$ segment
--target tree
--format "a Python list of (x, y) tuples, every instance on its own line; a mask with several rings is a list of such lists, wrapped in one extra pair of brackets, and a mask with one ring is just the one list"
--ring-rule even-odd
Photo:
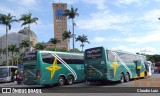
[[(32, 18), (32, 14), (30, 13), (28, 14), (24, 14), (20, 16), (22, 17), (18, 20), (23, 21), (22, 25), (20, 26), (28, 25), (29, 31), (30, 29), (30, 24), (35, 23), (37, 24), (38, 18), (36, 17)], [(29, 41), (31, 42), (31, 34), (29, 34)], [(29, 49), (31, 52), (31, 44), (29, 45)]]
[(56, 38), (51, 38), (49, 41), (49, 42), (54, 44), (55, 48), (55, 52), (57, 49), (57, 44), (61, 42), (61, 41)]
[[(28, 48), (31, 42), (28, 40), (22, 40), (22, 41), (19, 46), (21, 47), (19, 48), (22, 48), (22, 51), (24, 47), (25, 51), (28, 51)], [(24, 52), (24, 51), (23, 50), (23, 52)]]
[(16, 47), (17, 49), (16, 45), (12, 44), (8, 46), (8, 49), (10, 53), (11, 51), (11, 55), (12, 59), (11, 57), (12, 62), (12, 66), (13, 66), (13, 62), (14, 56), (13, 57), (15, 50), (16, 52)]
[(70, 49), (70, 52), (80, 52), (76, 47), (73, 51), (73, 49)]
[(38, 43), (35, 45), (35, 49), (38, 50), (43, 50), (47, 47), (46, 46), (42, 41), (42, 43)]
[(82, 47), (82, 53), (83, 51), (84, 43), (86, 42), (90, 44), (90, 42), (88, 40), (87, 36), (83, 35), (81, 36), (79, 35), (76, 39), (76, 41), (79, 41), (83, 44), (79, 45)]
[(16, 48), (15, 51), (16, 59), (17, 63), (17, 67), (18, 65), (19, 57), (20, 49), (21, 48)]
[(75, 17), (80, 15), (77, 13), (78, 8), (74, 9), (72, 5), (70, 10), (68, 10), (68, 9), (64, 11), (64, 14), (63, 15), (67, 17), (68, 15), (68, 19), (72, 19), (72, 29), (73, 43), (73, 51), (74, 49), (74, 40), (75, 36), (74, 31), (74, 27), (76, 24), (74, 21)]
[(69, 31), (65, 31), (62, 35), (62, 39), (65, 40), (67, 39), (68, 40), (68, 44), (69, 46), (68, 50), (70, 50), (70, 42), (71, 34), (70, 29)]
[(15, 16), (13, 16), (9, 13), (8, 15), (2, 14), (0, 14), (0, 24), (7, 26), (6, 27), (6, 64), (8, 67), (8, 30), (11, 30), (11, 23), (16, 22), (18, 22), (18, 20), (13, 18), (15, 18)]

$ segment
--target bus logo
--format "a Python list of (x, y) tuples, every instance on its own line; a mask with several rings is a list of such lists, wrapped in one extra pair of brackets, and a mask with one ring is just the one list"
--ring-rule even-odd
[(58, 70), (62, 68), (59, 66), (57, 66), (57, 59), (55, 57), (53, 64), (50, 66), (46, 68), (46, 69), (50, 71), (51, 73), (50, 79), (52, 79), (57, 69)]
[(117, 60), (115, 56), (114, 61), (114, 63), (110, 65), (114, 70), (114, 76), (115, 76), (117, 68), (121, 65), (117, 63)]

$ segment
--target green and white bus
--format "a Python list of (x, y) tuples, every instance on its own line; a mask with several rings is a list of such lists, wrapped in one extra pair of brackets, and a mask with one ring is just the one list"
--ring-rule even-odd
[(24, 84), (33, 85), (42, 85), (47, 86), (57, 84), (61, 85), (68, 84), (73, 84), (75, 80), (76, 81), (83, 81), (84, 79), (84, 54), (80, 53), (69, 53), (63, 52), (45, 51), (31, 51), (33, 52), (28, 52), (24, 57), (23, 65), (24, 69)]
[(146, 61), (145, 56), (138, 55), (125, 52), (117, 51), (113, 51), (103, 47), (96, 47), (94, 48), (86, 49), (84, 54), (85, 74), (85, 80), (88, 81), (119, 81), (122, 83), (126, 81), (127, 82), (131, 79), (135, 78), (146, 77), (148, 76), (148, 72), (146, 69), (145, 64), (144, 66), (144, 61)]

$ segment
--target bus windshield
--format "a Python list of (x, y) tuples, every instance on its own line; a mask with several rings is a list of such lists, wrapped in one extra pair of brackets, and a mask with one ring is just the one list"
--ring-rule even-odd
[(85, 56), (87, 60), (91, 59), (102, 58), (102, 47), (95, 47), (97, 48), (88, 49), (85, 51), (85, 55), (87, 56)]
[(8, 68), (0, 68), (0, 78), (4, 78), (8, 76)]

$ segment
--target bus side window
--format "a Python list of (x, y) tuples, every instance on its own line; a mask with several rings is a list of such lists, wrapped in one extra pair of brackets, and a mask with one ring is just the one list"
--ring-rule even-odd
[(113, 62), (114, 60), (115, 55), (114, 57), (113, 53), (110, 52), (112, 51), (107, 51), (108, 62), (109, 61)]
[(42, 53), (41, 55), (43, 62), (50, 64), (53, 64), (54, 60), (54, 56), (50, 53)]
[(72, 64), (84, 64), (83, 56), (79, 56), (73, 55), (72, 58)]

